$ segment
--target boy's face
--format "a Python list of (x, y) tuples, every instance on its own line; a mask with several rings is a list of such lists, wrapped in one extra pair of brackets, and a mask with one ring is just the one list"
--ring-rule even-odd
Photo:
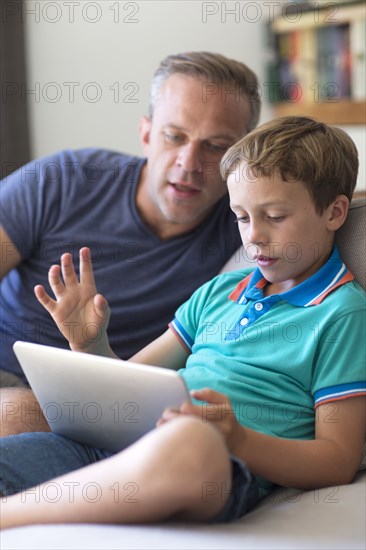
[(316, 211), (310, 194), (303, 183), (296, 181), (284, 182), (279, 175), (267, 177), (260, 176), (256, 178), (249, 170), (246, 164), (242, 164), (228, 176), (228, 185), (231, 207), (237, 218), (242, 241), (248, 255), (255, 260), (263, 275), (272, 284), (270, 293), (279, 293), (289, 290), (315, 273), (327, 260), (332, 248), (334, 233), (332, 218), (332, 204), (320, 215)]

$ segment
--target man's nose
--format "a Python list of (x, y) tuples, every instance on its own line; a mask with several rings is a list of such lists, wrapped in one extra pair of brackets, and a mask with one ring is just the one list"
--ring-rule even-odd
[(180, 148), (177, 159), (177, 163), (184, 171), (188, 172), (192, 172), (196, 171), (200, 172), (202, 171), (203, 163), (202, 152), (199, 144), (191, 143), (186, 143)]

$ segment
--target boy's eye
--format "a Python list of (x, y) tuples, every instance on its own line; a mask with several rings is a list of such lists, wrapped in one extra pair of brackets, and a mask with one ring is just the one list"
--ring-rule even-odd
[(268, 216), (269, 219), (274, 222), (279, 222), (283, 220), (284, 218), (284, 216)]
[(238, 222), (244, 223), (248, 223), (249, 221), (249, 217), (247, 216), (240, 216), (242, 217), (238, 217), (234, 220), (235, 222), (236, 223), (240, 223)]

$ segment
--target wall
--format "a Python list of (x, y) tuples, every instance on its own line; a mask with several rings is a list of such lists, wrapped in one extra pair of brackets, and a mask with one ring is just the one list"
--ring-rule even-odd
[[(86, 0), (53, 2), (28, 0), (26, 4), (27, 53), (29, 70), (28, 95), (30, 106), (33, 157), (43, 155), (64, 147), (103, 146), (134, 153), (140, 152), (137, 129), (140, 116), (147, 113), (149, 86), (154, 71), (162, 58), (169, 54), (189, 50), (211, 50), (244, 61), (263, 78), (262, 24), (265, 20), (260, 11), (248, 12), (248, 17), (257, 22), (247, 22), (237, 14), (221, 13), (218, 2), (180, 1), (137, 1), (127, 2), (107, 0), (92, 2)], [(264, 119), (269, 117), (268, 108), (263, 111)]]
[[(204, 50), (215, 51), (245, 62), (257, 73), (265, 93), (265, 23), (279, 6), (279, 1), (253, 2), (178, 0), (146, 0), (132, 1), (110, 0), (26, 0), (23, 11), (26, 30), (28, 77), (26, 93), (30, 110), (32, 158), (43, 156), (59, 149), (98, 146), (136, 154), (141, 154), (138, 133), (139, 117), (147, 112), (149, 85), (154, 71), (161, 59), (169, 54), (189, 50)], [(365, 128), (346, 128), (362, 152), (359, 188), (365, 188)], [(272, 117), (272, 108), (264, 101), (261, 122)]]

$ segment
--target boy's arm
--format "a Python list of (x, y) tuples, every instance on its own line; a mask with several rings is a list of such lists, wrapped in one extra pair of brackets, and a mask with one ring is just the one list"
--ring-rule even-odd
[(345, 484), (351, 482), (360, 464), (366, 429), (365, 413), (366, 409), (366, 399), (362, 397), (354, 397), (340, 401), (321, 405), (317, 409), (316, 431), (314, 440), (292, 440), (273, 437), (244, 428), (238, 433), (232, 451), (243, 458), (252, 472), (272, 481), (278, 485), (289, 486), (293, 485), (302, 489), (310, 489), (324, 486)]
[[(185, 404), (179, 414), (195, 414), (202, 417), (203, 421), (213, 422), (225, 437), (230, 453), (242, 459), (253, 473), (282, 486), (294, 486), (300, 489), (309, 489), (350, 483), (359, 468), (366, 430), (366, 397), (360, 396), (325, 404), (319, 406), (316, 413), (315, 440), (295, 440), (270, 436), (240, 425), (236, 420), (228, 398), (220, 393), (206, 388), (192, 392), (192, 396), (209, 404), (201, 406)], [(167, 421), (174, 416), (174, 412), (166, 411), (164, 417)]]
[[(86, 247), (80, 250), (80, 280), (78, 280), (70, 254), (64, 254), (61, 258), (61, 266), (55, 265), (50, 268), (48, 279), (56, 299), (51, 298), (40, 284), (35, 287), (35, 295), (39, 301), (51, 315), (61, 332), (69, 342), (71, 349), (111, 357), (117, 357), (110, 348), (106, 331), (110, 313), (108, 304), (104, 297), (97, 293), (94, 278), (90, 250)], [(132, 357), (131, 361), (177, 369), (184, 367), (188, 354), (178, 341), (170, 329), (165, 333)]]
[(107, 330), (110, 313), (109, 306), (105, 298), (97, 292), (95, 284), (90, 252), (89, 248), (86, 247), (80, 250), (80, 281), (76, 275), (71, 254), (67, 253), (61, 256), (61, 265), (52, 265), (48, 274), (48, 280), (55, 297), (55, 300), (47, 293), (42, 285), (37, 285), (34, 290), (37, 299), (50, 314), (61, 332), (68, 341), (71, 349), (75, 351), (81, 351), (94, 354), (112, 357), (116, 357), (109, 345)]
[(168, 330), (129, 359), (130, 361), (138, 363), (154, 365), (177, 370), (184, 367), (189, 354), (180, 343), (170, 328)]

